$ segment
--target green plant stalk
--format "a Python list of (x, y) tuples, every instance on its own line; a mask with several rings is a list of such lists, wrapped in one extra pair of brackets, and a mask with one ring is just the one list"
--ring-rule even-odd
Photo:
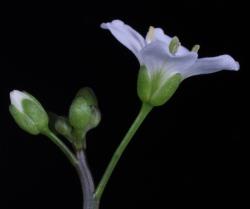
[(53, 143), (57, 145), (60, 149), (66, 156), (72, 165), (77, 168), (78, 164), (78, 161), (76, 157), (75, 156), (63, 142), (51, 131), (49, 130), (47, 130), (43, 132), (44, 135), (51, 139)]
[(99, 202), (101, 198), (105, 188), (118, 162), (122, 155), (132, 138), (135, 134), (138, 129), (146, 117), (153, 108), (153, 106), (149, 105), (150, 104), (143, 103), (139, 113), (135, 120), (131, 126), (120, 144), (113, 155), (110, 162), (109, 162), (108, 166), (105, 171), (104, 174), (101, 179), (100, 182), (97, 187), (94, 197), (97, 202)]

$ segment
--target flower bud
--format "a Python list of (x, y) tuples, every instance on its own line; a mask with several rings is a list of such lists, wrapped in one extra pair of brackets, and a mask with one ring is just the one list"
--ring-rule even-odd
[(11, 92), (10, 91), (10, 96), (11, 104), (9, 108), (11, 114), (16, 122), (19, 126), (21, 128), (31, 134), (37, 135), (38, 134), (44, 131), (48, 128), (48, 116), (46, 112), (43, 108), (42, 106), (34, 97), (27, 93), (16, 90), (15, 90)]
[(70, 108), (69, 115), (69, 120), (70, 124), (73, 128), (71, 133), (72, 135), (73, 142), (77, 150), (78, 149), (86, 148), (86, 135), (89, 130), (96, 127), (99, 123), (101, 119), (101, 115), (99, 110), (98, 108), (98, 104), (97, 99), (92, 89), (91, 89), (87, 87), (80, 89), (76, 95), (75, 99), (74, 99)]
[(95, 94), (92, 89), (88, 87), (83, 87), (85, 88), (80, 89), (77, 94), (76, 96), (78, 97), (79, 96), (83, 97), (87, 102), (91, 109), (91, 118), (88, 125), (87, 130), (93, 129), (94, 128), (100, 123), (101, 119), (101, 114), (98, 107), (98, 102)]
[(76, 97), (73, 101), (70, 107), (69, 114), (69, 121), (73, 128), (85, 130), (91, 119), (91, 115), (92, 113), (91, 109), (86, 100), (82, 97)]
[(70, 138), (71, 134), (72, 128), (69, 123), (67, 119), (63, 117), (60, 116), (59, 115), (55, 121), (55, 130), (60, 134), (66, 137), (66, 138)]

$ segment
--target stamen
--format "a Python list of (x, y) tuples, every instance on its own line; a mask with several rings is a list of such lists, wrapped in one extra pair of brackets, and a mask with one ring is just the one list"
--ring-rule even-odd
[(169, 45), (169, 49), (170, 53), (175, 54), (177, 53), (175, 52), (177, 52), (179, 47), (181, 44), (177, 36), (173, 37)]
[(153, 40), (154, 36), (154, 32), (155, 28), (152, 26), (150, 26), (148, 32), (146, 36), (146, 41), (149, 43)]
[(194, 45), (191, 51), (194, 52), (198, 53), (197, 52), (199, 51), (200, 47), (200, 45)]

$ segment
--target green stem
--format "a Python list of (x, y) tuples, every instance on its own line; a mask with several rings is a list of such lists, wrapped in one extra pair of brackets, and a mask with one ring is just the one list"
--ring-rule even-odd
[(55, 134), (49, 130), (47, 130), (42, 133), (52, 140), (52, 142), (54, 142), (66, 156), (74, 167), (76, 167), (78, 165), (78, 161), (75, 156), (69, 149)]
[(95, 193), (95, 197), (96, 201), (100, 201), (101, 197), (106, 186), (113, 172), (113, 171), (117, 164), (124, 151), (134, 135), (148, 114), (152, 109), (153, 107), (150, 105), (143, 103), (140, 111), (138, 115), (126, 134), (122, 141), (116, 150), (111, 159), (107, 168), (106, 169), (98, 186)]

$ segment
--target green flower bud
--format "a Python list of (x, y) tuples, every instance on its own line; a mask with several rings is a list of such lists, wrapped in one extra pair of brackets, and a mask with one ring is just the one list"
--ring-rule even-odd
[(69, 115), (69, 121), (72, 127), (73, 127), (72, 132), (72, 138), (74, 146), (78, 149), (86, 148), (86, 135), (89, 130), (94, 128), (100, 123), (101, 117), (100, 110), (99, 112), (97, 99), (94, 93), (90, 88), (86, 87), (81, 89), (80, 89), (76, 95), (75, 99), (74, 99), (70, 108)]
[(10, 96), (11, 104), (9, 108), (11, 114), (16, 122), (19, 126), (21, 128), (31, 134), (37, 135), (38, 134), (48, 129), (48, 116), (46, 112), (43, 108), (41, 104), (32, 96), (25, 92), (15, 90), (11, 92), (10, 91)]
[(70, 138), (72, 130), (72, 128), (69, 123), (67, 119), (64, 117), (58, 116), (55, 122), (55, 130), (60, 134), (66, 137), (66, 138)]
[(89, 106), (87, 101), (82, 97), (76, 97), (73, 101), (70, 107), (69, 114), (69, 121), (73, 128), (85, 130), (85, 129), (88, 125), (91, 119), (92, 112), (90, 106)]

